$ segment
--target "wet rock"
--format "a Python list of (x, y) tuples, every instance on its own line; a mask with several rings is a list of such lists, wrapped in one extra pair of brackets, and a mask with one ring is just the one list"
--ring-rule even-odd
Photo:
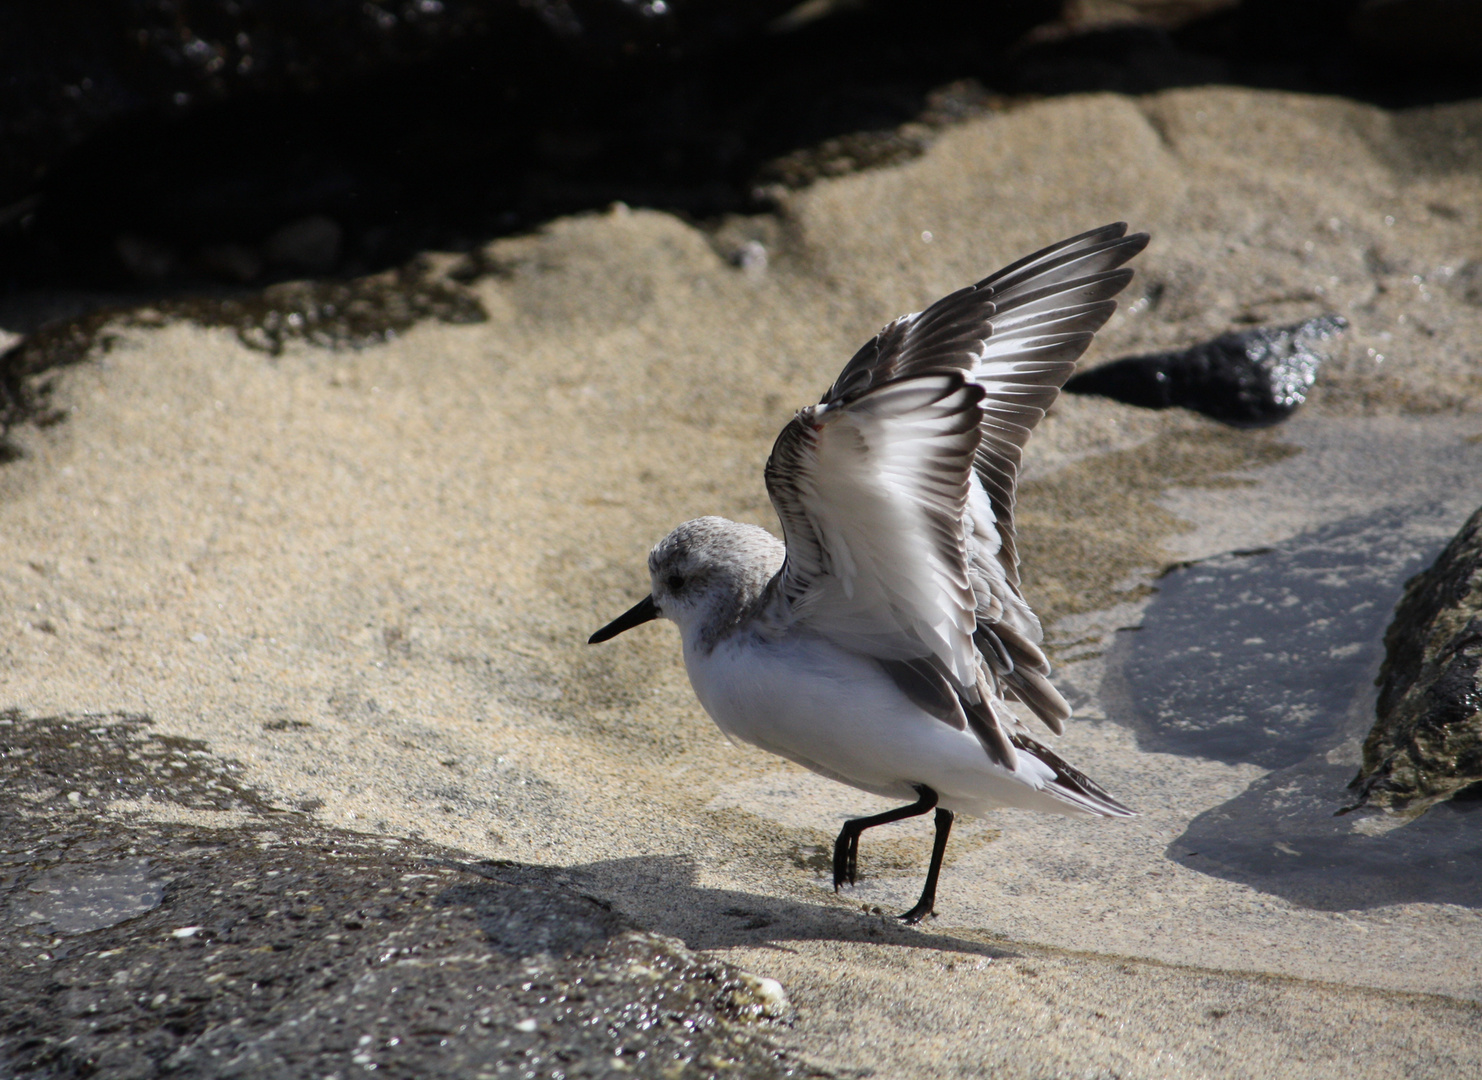
[(1387, 603), (1404, 579), (1425, 563), (1420, 548), (1435, 516), (1407, 508), (1385, 510), (1340, 521), (1268, 548), (1233, 552), (1170, 569), (1158, 582), (1158, 592), (1137, 631), (1120, 641), (1119, 676), (1129, 685), (1129, 713), (1143, 749), (1233, 762), (1248, 761), (1272, 770), (1292, 766), (1331, 743), (1347, 715), (1355, 686), (1364, 684), (1378, 661)]
[(272, 813), (274, 808), (262, 792), (238, 780), (242, 764), (218, 759), (200, 741), (153, 733), (148, 717), (126, 713), (36, 719), (10, 708), (0, 712), (0, 788), (10, 800), (25, 796), (26, 804), (37, 811), (97, 809), (120, 800), (161, 802), (198, 810)]
[[(790, 1012), (779, 984), (692, 953), (675, 939), (647, 933), (605, 903), (582, 894), (557, 869), (479, 861), (433, 845), (322, 829), (302, 814), (274, 810), (233, 780), (237, 767), (196, 744), (155, 736), (146, 717), (29, 717), (11, 710), (0, 717), (0, 897), (0, 1072), (41, 1078), (98, 1075), (213, 1077), (320, 1076), (380, 1069), (399, 1076), (460, 1077), (513, 1071), (531, 1077), (710, 1075), (749, 1078), (819, 1075), (775, 1049), (765, 1035), (769, 1022)], [(204, 791), (217, 791), (217, 803), (249, 811), (236, 825), (162, 823), (110, 809), (144, 783), (156, 804), (201, 809)], [(61, 791), (89, 791), (81, 805)]]
[(1232, 332), (1185, 350), (1123, 358), (1075, 375), (1065, 386), (1066, 392), (1104, 396), (1131, 405), (1155, 409), (1182, 406), (1235, 426), (1266, 426), (1283, 420), (1304, 402), (1324, 357), (1318, 347), (1349, 325), (1341, 315), (1326, 315), (1290, 325)]
[(26, 889), (31, 899), (17, 915), (40, 930), (60, 934), (76, 934), (113, 926), (154, 909), (162, 901), (163, 885), (150, 876), (150, 859), (135, 856), (81, 867), (61, 865), (48, 869), (32, 880)]
[(1351, 785), (1359, 792), (1359, 806), (1385, 807), (1419, 813), (1438, 802), (1476, 791), (1482, 782), (1482, 512), (1475, 513), (1431, 567), (1408, 582), (1385, 638), (1386, 655), (1378, 680), (1377, 720), (1365, 742), (1362, 768)]

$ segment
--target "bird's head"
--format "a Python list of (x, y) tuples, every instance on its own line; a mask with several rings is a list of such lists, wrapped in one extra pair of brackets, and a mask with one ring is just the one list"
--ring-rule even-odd
[(662, 617), (677, 623), (686, 640), (713, 639), (727, 630), (742, 613), (752, 608), (782, 563), (785, 550), (781, 542), (761, 528), (716, 517), (702, 517), (681, 524), (654, 547), (648, 556), (651, 593), (628, 611), (592, 635), (588, 643), (600, 643), (638, 625)]

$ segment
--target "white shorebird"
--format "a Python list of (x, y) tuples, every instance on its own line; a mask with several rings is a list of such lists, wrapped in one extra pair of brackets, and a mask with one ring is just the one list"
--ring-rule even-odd
[(868, 828), (935, 810), (935, 841), (922, 897), (901, 919), (913, 923), (932, 913), (940, 866), (954, 815), (1010, 806), (1071, 815), (1127, 816), (1132, 812), (1037, 741), (1004, 702), (1018, 700), (1058, 735), (1072, 710), (1049, 680), (1040, 624), (1020, 592), (1013, 515), (1022, 448), (1132, 275), (1123, 265), (1149, 240), (1117, 223), (1057, 243), (885, 327), (851, 359), (819, 404), (800, 410), (777, 438), (765, 470), (768, 491), (782, 525), (786, 545), (761, 528), (710, 516), (683, 523), (655, 546), (648, 557), (651, 594), (589, 638), (595, 644), (660, 616), (679, 624), (687, 673), (700, 702), (726, 735), (771, 751), (824, 776), (884, 797), (913, 799), (909, 806), (845, 822), (833, 852), (834, 887), (855, 882), (859, 835)]

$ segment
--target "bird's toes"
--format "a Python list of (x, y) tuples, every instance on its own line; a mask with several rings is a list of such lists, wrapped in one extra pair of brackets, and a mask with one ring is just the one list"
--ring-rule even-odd
[(917, 925), (928, 915), (935, 917), (934, 909), (930, 906), (923, 907), (919, 902), (915, 907), (898, 916), (899, 920), (908, 925)]

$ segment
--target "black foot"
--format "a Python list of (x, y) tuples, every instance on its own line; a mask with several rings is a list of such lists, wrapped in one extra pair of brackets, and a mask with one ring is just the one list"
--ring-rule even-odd
[(915, 785), (920, 797), (917, 802), (904, 807), (863, 818), (851, 819), (846, 821), (834, 845), (833, 862), (834, 887), (836, 892), (846, 883), (855, 885), (857, 878), (859, 836), (865, 829), (919, 815), (924, 814), (936, 807), (938, 797), (935, 791), (924, 785)]
[(849, 857), (851, 844), (857, 842), (857, 834), (851, 834), (849, 826), (852, 822), (848, 821), (835, 841), (833, 856), (833, 883), (836, 893), (846, 883), (853, 885), (855, 881), (855, 864)]
[(929, 915), (934, 917), (934, 897), (927, 897), (923, 896), (914, 907), (898, 916), (899, 920), (908, 925), (916, 925)]
[(834, 888), (836, 892), (846, 883), (852, 885), (856, 883), (860, 829), (851, 828), (858, 823), (869, 819), (855, 819), (847, 822), (836, 840), (833, 857)]

